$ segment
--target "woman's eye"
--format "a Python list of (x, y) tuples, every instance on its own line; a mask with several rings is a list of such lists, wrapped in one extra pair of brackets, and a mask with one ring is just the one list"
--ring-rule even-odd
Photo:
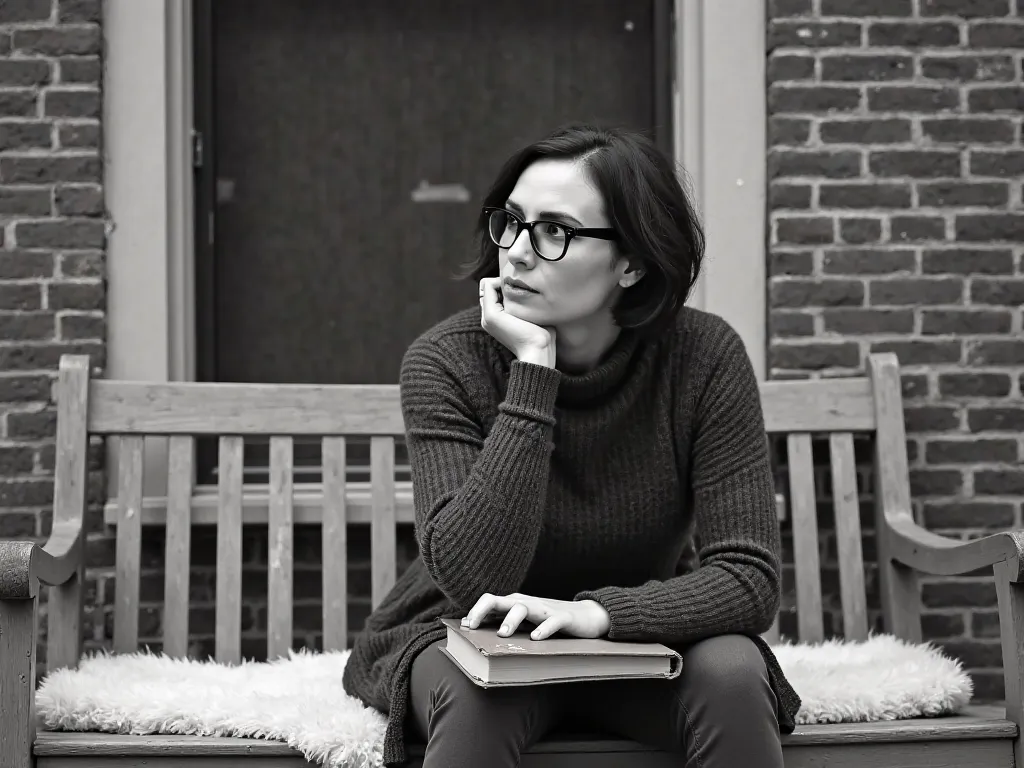
[(543, 235), (554, 238), (563, 238), (565, 233), (563, 228), (559, 225), (551, 223), (543, 223)]

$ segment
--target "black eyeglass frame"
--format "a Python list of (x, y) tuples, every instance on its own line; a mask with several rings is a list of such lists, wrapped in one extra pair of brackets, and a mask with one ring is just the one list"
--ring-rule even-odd
[[(518, 224), (512, 244), (516, 242), (521, 234), (523, 229), (527, 229), (531, 246), (538, 257), (546, 261), (555, 262), (561, 260), (565, 255), (572, 240), (576, 237), (587, 237), (612, 241), (618, 239), (618, 232), (613, 228), (591, 228), (573, 227), (562, 222), (550, 220), (539, 220), (528, 222), (518, 215), (502, 207), (485, 206), (481, 209), (487, 217), (487, 231), (492, 241), (500, 248), (508, 248), (512, 246), (502, 246), (495, 239), (491, 231), (490, 220), (493, 213), (501, 212), (514, 219)], [(550, 224), (558, 226), (566, 232), (566, 236), (562, 252), (557, 258), (550, 258), (542, 255), (534, 239), (533, 228), (539, 224)]]

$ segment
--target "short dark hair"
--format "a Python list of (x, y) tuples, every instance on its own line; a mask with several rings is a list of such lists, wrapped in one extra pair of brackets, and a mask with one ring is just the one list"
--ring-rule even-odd
[[(624, 292), (613, 312), (618, 326), (653, 333), (669, 325), (683, 306), (697, 280), (704, 255), (705, 237), (695, 209), (678, 179), (675, 164), (646, 135), (630, 130), (581, 124), (565, 125), (545, 138), (514, 153), (503, 165), (481, 205), (503, 207), (524, 170), (540, 159), (581, 159), (603, 200), (610, 226), (619, 231), (618, 246), (632, 261), (631, 266), (644, 268), (644, 277)], [(460, 276), (477, 280), (498, 275), (498, 249), (487, 233), (487, 216), (481, 213), (477, 222), (475, 256), (463, 269)]]

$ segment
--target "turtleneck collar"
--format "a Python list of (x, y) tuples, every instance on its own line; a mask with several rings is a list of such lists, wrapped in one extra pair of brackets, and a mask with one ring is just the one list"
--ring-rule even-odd
[(572, 406), (600, 400), (614, 392), (623, 382), (630, 372), (631, 364), (639, 346), (639, 333), (629, 329), (622, 329), (615, 341), (595, 368), (585, 372), (575, 373), (562, 371), (559, 386), (558, 401), (560, 405)]

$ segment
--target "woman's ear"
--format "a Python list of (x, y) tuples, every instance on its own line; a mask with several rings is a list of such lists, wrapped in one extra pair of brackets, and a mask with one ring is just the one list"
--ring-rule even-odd
[(619, 283), (621, 287), (626, 288), (636, 284), (645, 274), (645, 270), (637, 263), (633, 262), (628, 265), (620, 278)]

